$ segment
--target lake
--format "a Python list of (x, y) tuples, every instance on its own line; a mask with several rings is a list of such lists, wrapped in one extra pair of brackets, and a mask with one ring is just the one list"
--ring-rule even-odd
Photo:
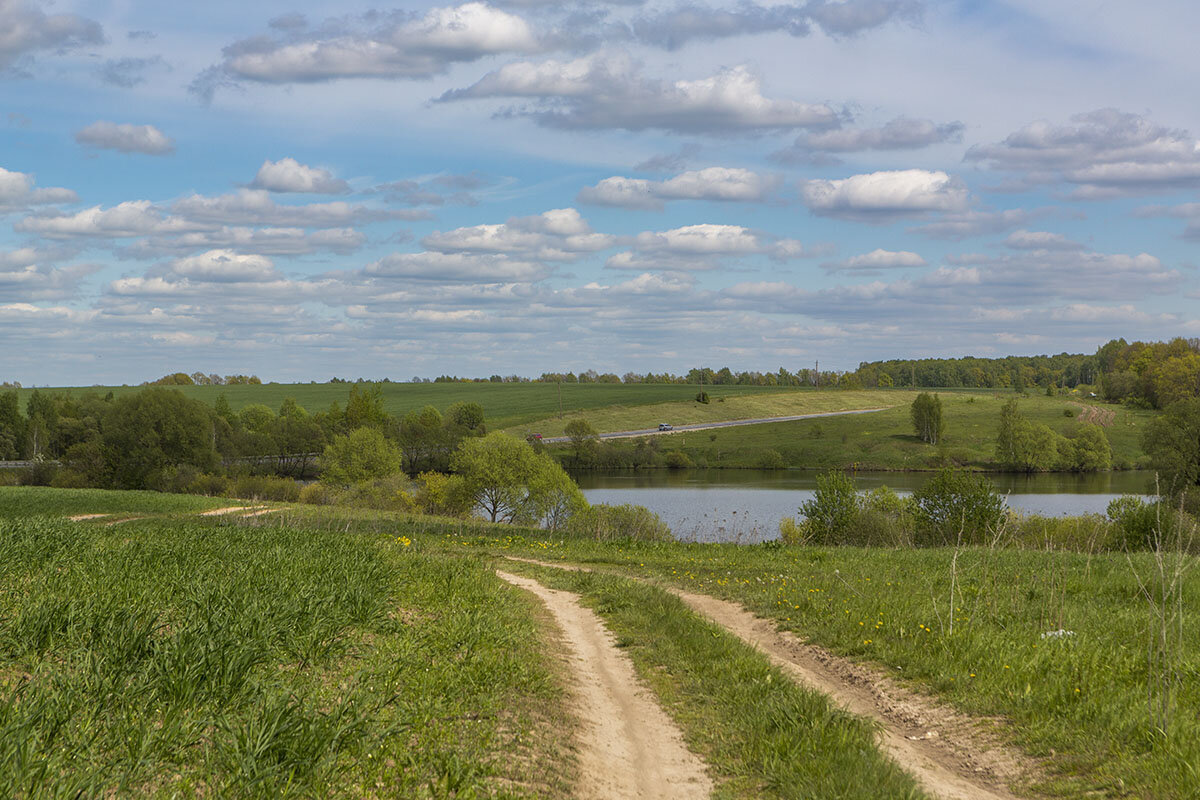
[[(648, 470), (580, 473), (573, 475), (590, 503), (643, 505), (660, 515), (679, 539), (698, 541), (736, 541), (754, 543), (777, 537), (780, 519), (797, 515), (800, 503), (812, 498), (818, 473), (798, 471), (722, 470)], [(1008, 506), (1019, 511), (1051, 516), (1103, 513), (1111, 500), (1125, 494), (1146, 495), (1153, 475), (1145, 472), (1115, 472), (1094, 474), (991, 474), (987, 476), (1007, 498)], [(894, 472), (858, 472), (855, 477), (860, 490), (884, 485), (906, 495), (933, 477), (934, 473)]]

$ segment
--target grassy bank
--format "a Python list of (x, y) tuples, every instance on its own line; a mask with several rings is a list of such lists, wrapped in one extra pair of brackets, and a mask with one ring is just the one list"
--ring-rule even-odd
[(511, 591), (478, 559), (423, 556), (397, 538), (327, 529), (162, 518), (110, 527), (43, 517), (0, 520), (0, 795), (7, 797), (80, 796), (310, 796), (337, 797), (566, 796), (572, 761), (546, 733), (561, 725), (560, 693), (544, 660), (545, 645), (529, 599)]
[[(817, 394), (813, 396), (846, 402), (846, 407), (892, 406), (878, 413), (670, 434), (659, 443), (659, 451), (680, 450), (697, 466), (736, 468), (786, 467), (811, 469), (924, 470), (951, 464), (979, 469), (994, 468), (994, 448), (1000, 409), (1013, 393), (951, 392), (940, 394), (947, 431), (939, 446), (927, 445), (913, 434), (909, 410), (914, 394), (903, 390)], [(1142, 429), (1155, 412), (1104, 406), (1115, 411), (1114, 423), (1104, 429), (1113, 450), (1114, 466), (1129, 468), (1145, 463), (1141, 442)], [(1021, 413), (1034, 422), (1046, 424), (1059, 433), (1066, 433), (1077, 420), (1079, 403), (1071, 398), (1034, 395), (1020, 399)], [(708, 406), (714, 409), (768, 398), (738, 399)]]

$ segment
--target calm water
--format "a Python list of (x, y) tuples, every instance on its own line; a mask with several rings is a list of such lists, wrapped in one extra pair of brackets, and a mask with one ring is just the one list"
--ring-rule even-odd
[[(777, 537), (779, 521), (786, 516), (796, 516), (799, 504), (813, 496), (816, 472), (737, 470), (653, 470), (604, 473), (591, 472), (574, 475), (590, 503), (640, 504), (660, 514), (678, 538), (700, 541), (731, 541), (756, 542)], [(1146, 494), (1151, 476), (1143, 472), (1120, 472), (1093, 475), (1043, 474), (1030, 476), (1002, 474), (988, 476), (1007, 497), (1008, 506), (1017, 510), (1051, 516), (1103, 513), (1111, 500), (1124, 494)], [(886, 485), (905, 495), (931, 478), (933, 473), (861, 472), (855, 476), (860, 490)]]

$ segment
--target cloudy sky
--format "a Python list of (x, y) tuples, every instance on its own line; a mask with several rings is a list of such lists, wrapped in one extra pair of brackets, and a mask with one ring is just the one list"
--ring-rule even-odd
[(880, 358), (1090, 351), (1108, 339), (1200, 336), (1200, 108), (1193, 32), (1200, 29), (1200, 5), (1190, 2), (900, 0), (509, 2), (440, 5), (211, 0), (205, 3), (0, 0), (0, 379), (42, 385), (138, 382), (172, 371), (253, 372), (273, 380), (541, 373), (548, 370), (681, 371), (700, 363), (752, 369), (845, 368)]

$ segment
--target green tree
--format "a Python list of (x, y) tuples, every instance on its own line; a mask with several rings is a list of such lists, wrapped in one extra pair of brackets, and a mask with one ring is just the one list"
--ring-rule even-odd
[(995, 456), (999, 463), (1010, 469), (1028, 472), (1053, 470), (1060, 462), (1059, 450), (1063, 438), (1043, 424), (1030, 422), (1020, 411), (1017, 400), (1012, 399), (1002, 407), (997, 433)]
[(451, 461), (452, 468), (463, 478), (464, 488), (476, 506), (493, 522), (539, 522), (546, 519), (556, 504), (578, 502), (583, 495), (574, 496), (579, 490), (556, 462), (545, 454), (537, 454), (528, 443), (497, 431), (483, 437), (466, 439), (460, 444)]
[(1200, 485), (1200, 397), (1177, 402), (1167, 407), (1163, 414), (1150, 420), (1143, 436), (1143, 447), (1151, 457), (1154, 468), (1160, 473), (1164, 490), (1174, 494), (1190, 486)]
[(858, 514), (859, 504), (856, 485), (853, 478), (843, 472), (835, 470), (816, 477), (816, 487), (813, 498), (802, 503), (798, 509), (806, 519), (805, 524), (812, 541), (821, 544), (837, 544), (854, 522)]
[(482, 429), (485, 421), (483, 406), (476, 402), (459, 401), (453, 404), (446, 410), (445, 416), (446, 422), (460, 427), (468, 431), (474, 432)]
[(443, 453), (446, 445), (442, 415), (434, 406), (428, 405), (421, 409), (408, 412), (400, 422), (398, 439), (405, 469), (410, 475), (440, 467), (444, 469), (446, 465)]
[(382, 431), (387, 425), (389, 416), (384, 409), (382, 387), (377, 384), (360, 384), (356, 383), (351, 388), (345, 412), (345, 425), (351, 431), (361, 427), (371, 427)]
[(388, 477), (401, 471), (401, 456), (395, 445), (388, 441), (378, 429), (363, 427), (353, 431), (347, 436), (336, 436), (324, 450), (322, 481), (333, 484), (348, 485), (364, 481)]
[[(1104, 431), (1099, 425), (1084, 423), (1078, 426), (1071, 437), (1060, 443), (1060, 447), (1064, 444), (1069, 445), (1061, 449), (1071, 452), (1069, 468), (1081, 472), (1109, 471), (1112, 467), (1112, 449)], [(1060, 458), (1065, 454), (1060, 453)]]
[(982, 544), (997, 530), (1004, 512), (1004, 499), (988, 479), (976, 473), (952, 470), (942, 470), (912, 494), (913, 517), (915, 522), (914, 543), (918, 545), (937, 546), (961, 543)]
[(916, 397), (912, 404), (910, 411), (912, 425), (917, 436), (924, 441), (932, 445), (936, 445), (944, 435), (945, 425), (943, 414), (942, 404), (938, 395), (923, 392)]
[(0, 394), (0, 460), (14, 460), (20, 457), (21, 446), (25, 435), (25, 421), (21, 413), (18, 394), (14, 390)]
[(189, 465), (201, 470), (212, 470), (217, 464), (212, 413), (202, 402), (187, 397), (177, 390), (153, 388), (115, 400), (102, 421), (100, 443), (100, 451), (108, 483), (117, 488), (139, 489), (148, 487), (167, 468)]
[(564, 431), (570, 440), (574, 456), (574, 463), (578, 466), (590, 463), (595, 459), (599, 441), (599, 434), (589, 422), (583, 419), (574, 419), (566, 424)]

